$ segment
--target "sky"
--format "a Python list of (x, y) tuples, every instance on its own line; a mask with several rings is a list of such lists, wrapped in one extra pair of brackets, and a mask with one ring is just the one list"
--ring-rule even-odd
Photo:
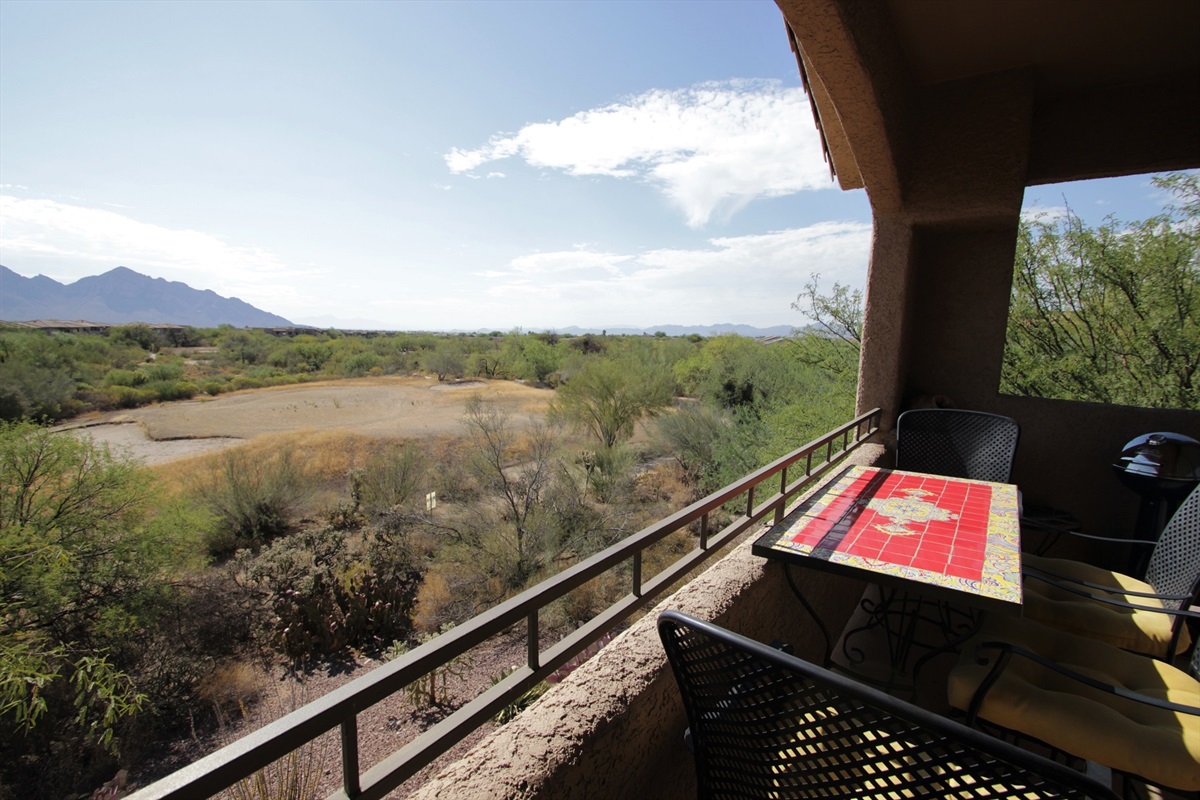
[[(541, 330), (580, 327), (734, 324), (802, 326), (809, 321), (790, 306), (814, 273), (823, 287), (864, 285), (870, 244), (870, 210), (864, 191), (842, 192), (830, 178), (779, 10), (772, 1), (384, 2), (0, 0), (0, 263), (23, 276), (42, 274), (66, 284), (119, 266), (237, 298), (300, 324), (416, 330)], [(1029, 211), (1055, 213), (1066, 201), (1085, 218), (1141, 219), (1161, 211), (1162, 197), (1144, 176), (1028, 190)]]

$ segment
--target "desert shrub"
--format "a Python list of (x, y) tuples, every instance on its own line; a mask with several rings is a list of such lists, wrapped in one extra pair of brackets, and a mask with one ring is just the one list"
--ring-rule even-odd
[(280, 652), (294, 659), (306, 659), (335, 652), (347, 646), (378, 647), (407, 636), (411, 629), (411, 613), (421, 572), (405, 537), (373, 531), (353, 546), (344, 534), (327, 528), (298, 533), (278, 540), (255, 557), (243, 550), (236, 563), (240, 581), (259, 592), (271, 610), (270, 641)]
[(660, 416), (657, 421), (657, 434), (667, 449), (694, 480), (706, 487), (713, 488), (714, 445), (731, 425), (728, 416), (708, 405), (692, 402), (681, 406), (677, 411)]
[(140, 638), (136, 645), (143, 653), (142, 665), (135, 676), (148, 696), (158, 725), (168, 727), (204, 717), (211, 694), (223, 692), (230, 696), (246, 694), (228, 686), (221, 688), (233, 676), (221, 672), (229, 666), (253, 658), (262, 651), (261, 630), (267, 619), (260, 598), (232, 579), (226, 569), (193, 573), (176, 582), (175, 591), (159, 608), (159, 623)]
[(121, 344), (134, 345), (144, 350), (149, 351), (158, 349), (155, 335), (150, 326), (143, 323), (133, 323), (126, 325), (115, 326), (109, 329), (108, 335), (114, 344)]
[(146, 376), (147, 382), (173, 381), (178, 381), (182, 380), (184, 373), (182, 365), (170, 363), (163, 363), (161, 359), (157, 362), (145, 365), (140, 369)]
[(413, 619), (414, 629), (426, 633), (435, 632), (447, 624), (463, 622), (478, 613), (485, 605), (479, 598), (483, 596), (498, 597), (503, 596), (503, 589), (497, 580), (488, 578), (472, 565), (463, 561), (444, 560), (433, 563), (427, 571), (417, 593)]
[(240, 390), (261, 388), (268, 384), (264, 380), (244, 375), (234, 377), (229, 383), (231, 390)]
[(351, 471), (351, 491), (355, 504), (366, 514), (375, 515), (403, 506), (423, 490), (428, 466), (422, 451), (413, 444), (391, 445), (372, 455), (363, 468)]
[(303, 469), (288, 446), (271, 453), (252, 455), (240, 448), (223, 452), (218, 472), (193, 488), (199, 500), (216, 518), (217, 522), (208, 541), (209, 553), (222, 558), (231, 555), (234, 549), (243, 547), (256, 548), (287, 531), (291, 522), (291, 516), (303, 492)]
[(578, 587), (565, 595), (552, 606), (549, 621), (556, 627), (574, 629), (594, 618), (609, 607), (628, 591), (629, 584), (615, 571), (611, 570)]
[(591, 472), (590, 486), (595, 497), (601, 502), (610, 503), (615, 501), (631, 489), (633, 484), (633, 474), (632, 469), (636, 460), (636, 454), (628, 447), (618, 444), (605, 448), (598, 448), (594, 453), (595, 467)]
[(148, 381), (148, 376), (145, 371), (138, 369), (110, 369), (106, 375), (104, 381), (107, 386), (138, 387), (143, 385)]
[(109, 405), (113, 408), (134, 408), (154, 402), (156, 395), (153, 391), (145, 388), (136, 388), (128, 386), (117, 385), (108, 387), (106, 391), (109, 401)]
[(81, 410), (81, 405), (75, 396), (76, 382), (66, 367), (50, 367), (10, 360), (0, 362), (0, 420), (17, 420), (23, 418), (33, 418), (64, 419)]
[[(320, 792), (321, 781), (327, 773), (327, 750), (314, 740), (310, 740), (231, 787), (222, 795), (237, 800), (316, 800), (324, 795)], [(266, 693), (261, 699), (271, 718), (280, 718), (306, 704), (311, 699), (304, 685), (297, 689), (293, 687)], [(246, 706), (240, 706), (239, 710), (244, 718), (246, 714)], [(223, 727), (230, 728), (229, 722), (225, 719)]]
[(198, 699), (212, 706), (226, 710), (235, 710), (249, 706), (258, 698), (264, 686), (266, 677), (259, 668), (245, 661), (227, 661), (216, 666), (197, 686), (196, 694)]
[(371, 373), (376, 370), (382, 373), (382, 359), (376, 354), (369, 352), (360, 352), (347, 357), (342, 364), (342, 372), (349, 377), (360, 377)]
[(199, 390), (197, 386), (191, 382), (172, 380), (159, 380), (146, 383), (145, 390), (153, 393), (156, 399), (160, 401), (168, 401), (190, 399), (196, 395)]
[(205, 380), (199, 387), (201, 391), (211, 396), (215, 396), (225, 391), (227, 387), (222, 382), (215, 380)]
[[(445, 705), (450, 701), (450, 678), (459, 680), (473, 667), (473, 660), (469, 652), (457, 656), (407, 685), (404, 690), (410, 701), (416, 707)], [(424, 644), (453, 629), (454, 623), (448, 623), (440, 627), (438, 631), (425, 633), (418, 636), (417, 643)]]

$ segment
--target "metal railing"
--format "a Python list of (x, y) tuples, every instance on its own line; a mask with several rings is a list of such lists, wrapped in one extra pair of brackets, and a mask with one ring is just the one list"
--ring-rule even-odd
[[(334, 728), (340, 728), (343, 785), (329, 800), (369, 800), (383, 797), (549, 675), (614, 628), (724, 546), (772, 513), (774, 524), (782, 521), (789, 501), (816, 481), (830, 466), (878, 432), (881, 412), (876, 408), (703, 499), (596, 554), (353, 681), (131, 795), (130, 800), (204, 798), (225, 789)], [(397, 751), (365, 771), (360, 771), (357, 726), (358, 714), (485, 641), (523, 621), (527, 624), (527, 663)], [(612, 606), (545, 650), (539, 642), (539, 611), (572, 590), (626, 562), (631, 562), (631, 592)], [(699, 522), (698, 546), (654, 577), (642, 580), (643, 551), (669, 534)], [(717, 532), (709, 532), (709, 521), (714, 512), (745, 494), (745, 510)], [(756, 505), (757, 489), (778, 476), (778, 491)]]

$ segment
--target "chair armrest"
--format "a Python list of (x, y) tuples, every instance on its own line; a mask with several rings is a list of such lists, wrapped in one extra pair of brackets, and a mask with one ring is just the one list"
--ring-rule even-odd
[(1080, 673), (1019, 645), (1002, 641), (983, 641), (976, 646), (976, 661), (982, 666), (986, 666), (989, 660), (979, 652), (988, 649), (999, 651), (999, 655), (977, 689), (967, 711), (968, 724), (973, 724), (988, 692), (995, 684), (1014, 656), (1027, 659), (1047, 669), (1095, 689), (1134, 702), (1184, 714), (1200, 716), (1200, 707), (1187, 705), (1130, 691), (1124, 687), (1111, 685), (1090, 676)]
[(1138, 539), (1130, 539), (1085, 533), (1081, 531), (1064, 529), (1060, 532), (1073, 536), (1116, 544), (1147, 545), (1152, 546), (1158, 543), (1154, 540)]
[(1094, 583), (1024, 565), (1022, 575), (1056, 586), (1066, 591), (1082, 595), (1098, 601), (1131, 608), (1152, 611), (1165, 611), (1161, 608), (1141, 606), (1127, 603), (1110, 598), (1094, 595), (1081, 589), (1073, 588), (1069, 584), (1121, 595), (1150, 598), (1165, 601), (1177, 601), (1182, 604), (1193, 599), (1193, 595), (1164, 595), (1151, 592), (1140, 592), (1117, 587)]

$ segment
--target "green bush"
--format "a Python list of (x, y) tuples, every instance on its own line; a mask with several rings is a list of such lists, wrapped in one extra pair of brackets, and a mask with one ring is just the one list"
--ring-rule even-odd
[(160, 629), (163, 614), (176, 598), (175, 575), (193, 561), (188, 555), (196, 519), (187, 508), (158, 498), (150, 474), (89, 440), (54, 434), (27, 422), (0, 425), (0, 536), (0, 784), (38, 786), (37, 795), (60, 797), (106, 770), (116, 771), (112, 759), (126, 734), (148, 708), (170, 705), (171, 699), (149, 693), (160, 688), (149, 677), (162, 667), (148, 659), (145, 643)]
[(130, 370), (124, 369), (111, 369), (106, 375), (104, 381), (107, 386), (138, 387), (144, 385), (148, 379), (147, 373), (139, 369)]
[(148, 389), (117, 385), (108, 387), (106, 391), (112, 407), (124, 409), (137, 407), (151, 403), (158, 399), (154, 391)]
[(170, 382), (179, 381), (183, 378), (184, 372), (182, 365), (167, 363), (155, 363), (145, 365), (140, 369), (145, 373), (147, 382)]
[(360, 377), (370, 373), (374, 369), (381, 367), (382, 361), (379, 356), (369, 352), (360, 352), (347, 357), (342, 365), (342, 372), (349, 377)]
[(408, 444), (401, 446), (391, 446), (373, 455), (364, 467), (353, 471), (351, 475), (351, 490), (354, 503), (367, 515), (377, 515), (405, 505), (424, 488), (428, 467), (424, 455), (418, 447)]
[(168, 380), (151, 381), (145, 386), (145, 390), (153, 393), (158, 401), (168, 401), (190, 399), (199, 391), (195, 384), (186, 381)]
[(207, 543), (210, 555), (227, 558), (237, 548), (256, 548), (289, 530), (291, 517), (303, 491), (303, 472), (290, 449), (285, 448), (268, 457), (252, 457), (238, 448), (224, 452), (219, 473), (207, 482), (196, 487), (196, 495), (217, 520)]

